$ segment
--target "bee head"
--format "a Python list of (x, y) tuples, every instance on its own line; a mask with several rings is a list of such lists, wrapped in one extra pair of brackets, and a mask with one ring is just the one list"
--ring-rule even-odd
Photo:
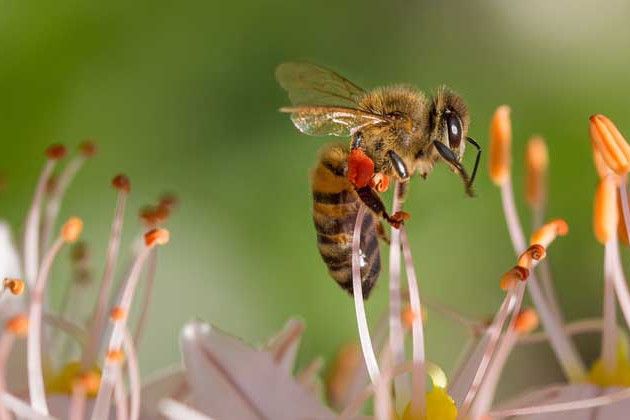
[(464, 153), (467, 133), (469, 125), (469, 116), (467, 108), (461, 97), (452, 91), (445, 87), (440, 87), (433, 99), (431, 106), (430, 117), (430, 124), (431, 140), (441, 142), (451, 150), (460, 163)]

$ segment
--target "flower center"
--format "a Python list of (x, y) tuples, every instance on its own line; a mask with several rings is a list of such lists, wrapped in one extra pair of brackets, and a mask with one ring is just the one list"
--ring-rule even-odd
[(73, 394), (73, 388), (77, 385), (83, 386), (88, 397), (95, 397), (99, 390), (101, 375), (101, 371), (97, 366), (87, 371), (82, 371), (80, 362), (70, 362), (63, 367), (59, 372), (53, 375), (46, 375), (45, 382), (46, 392), (53, 394)]
[(414, 416), (411, 411), (411, 404), (408, 404), (402, 417), (402, 420), (456, 420), (458, 412), (454, 401), (448, 394), (445, 389), (437, 386), (434, 386), (432, 390), (426, 394), (426, 414), (423, 416)]

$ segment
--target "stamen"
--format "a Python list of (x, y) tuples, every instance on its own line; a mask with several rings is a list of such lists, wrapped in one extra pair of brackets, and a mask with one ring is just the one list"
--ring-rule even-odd
[(37, 275), (35, 285), (31, 293), (31, 301), (29, 315), (29, 323), (27, 345), (27, 356), (28, 372), (29, 394), (32, 406), (37, 412), (48, 415), (48, 411), (43, 380), (41, 349), (41, 328), (43, 297), (50, 269), (56, 256), (66, 242), (72, 242), (77, 239), (82, 229), (82, 223), (80, 219), (74, 218), (70, 218), (62, 228), (59, 238), (55, 241), (43, 260)]
[(71, 398), (68, 415), (69, 420), (82, 420), (84, 417), (86, 401), (86, 391), (83, 383), (81, 380), (77, 380), (73, 385)]
[(509, 179), (511, 163), (511, 139), (512, 141), (510, 114), (510, 108), (504, 104), (496, 110), (492, 119), (490, 130), (490, 156), (489, 160), (490, 170), (490, 179), (497, 185), (503, 185)]
[(28, 330), (28, 319), (26, 315), (22, 314), (13, 317), (8, 320), (5, 325), (5, 329), (14, 335), (20, 337), (26, 337)]
[(129, 373), (130, 403), (130, 420), (138, 420), (140, 415), (141, 382), (139, 364), (136, 349), (132, 338), (128, 330), (126, 328), (125, 332), (123, 344), (127, 358)]
[(111, 312), (110, 316), (113, 321), (119, 321), (126, 317), (126, 311), (123, 309), (119, 307), (114, 307)]
[(630, 169), (630, 147), (623, 136), (612, 122), (605, 116), (599, 114), (590, 117), (590, 134), (594, 147), (598, 149), (605, 163), (619, 176), (627, 174)]
[(609, 166), (605, 162), (599, 150), (596, 146), (593, 140), (591, 143), (592, 145), (594, 164), (596, 171), (600, 178), (603, 178), (609, 175), (612, 175), (613, 173)]
[(125, 384), (122, 375), (122, 365), (116, 365), (114, 371), (115, 369), (115, 378), (114, 395), (116, 411), (116, 420), (128, 420), (128, 408), (126, 395)]
[[(15, 325), (10, 326), (10, 323), (14, 324), (17, 322), (9, 322), (5, 328), (5, 330), (0, 337), (0, 396), (6, 392), (6, 379), (7, 363), (11, 354), (14, 342), (17, 334), (23, 335), (26, 333), (27, 323), (26, 317), (22, 314), (20, 322), (16, 323), (20, 326), (17, 329)], [(4, 405), (0, 403), (0, 420), (11, 420), (11, 416)]]
[(391, 380), (392, 360), (390, 351), (386, 348), (381, 357), (381, 364), (383, 367), (383, 374), (379, 376), (374, 386), (375, 388), (374, 408), (375, 420), (390, 420), (392, 416), (391, 415), (394, 410), (392, 402), (391, 387)]
[(349, 400), (356, 377), (355, 374), (358, 368), (361, 367), (361, 349), (356, 343), (348, 343), (340, 348), (333, 362), (325, 381), (326, 385), (327, 397), (333, 407), (339, 409)]
[(616, 314), (614, 280), (615, 275), (614, 264), (612, 259), (614, 250), (611, 248), (616, 247), (617, 242), (613, 232), (612, 240), (607, 242), (605, 248), (604, 275), (603, 323), (603, 329), (601, 343), (601, 351), (600, 356), (604, 367), (605, 373), (611, 374), (615, 371), (617, 364), (616, 345), (617, 347), (618, 336)]
[(366, 209), (365, 206), (361, 205), (357, 214), (354, 228), (352, 244), (352, 267), (353, 291), (358, 330), (367, 370), (372, 383), (376, 383), (379, 377), (379, 370), (371, 340), (363, 301), (362, 284), (360, 265), (360, 244), (361, 228)]
[(532, 332), (538, 328), (539, 322), (538, 314), (536, 312), (533, 308), (525, 308), (520, 312), (515, 320), (514, 329), (517, 333), (522, 334), (528, 334)]
[(44, 415), (36, 411), (32, 406), (20, 399), (16, 397), (11, 394), (4, 392), (6, 393), (0, 394), (0, 403), (13, 412), (18, 418), (23, 419), (21, 418), (32, 420), (57, 420), (57, 419), (48, 415)]
[(41, 206), (47, 183), (50, 178), (59, 159), (65, 155), (65, 147), (58, 145), (53, 145), (46, 152), (48, 159), (40, 176), (36, 186), (31, 206), (27, 215), (25, 222), (23, 245), (23, 255), (24, 261), (25, 279), (29, 287), (33, 287), (36, 280), (39, 261), (39, 245), (40, 213)]
[[(401, 270), (401, 255), (400, 232), (398, 229), (391, 229), (390, 236), (389, 277), (389, 344), (394, 366), (403, 363), (405, 359), (403, 330), (400, 315), (402, 307), (400, 278)], [(393, 197), (391, 214), (395, 214), (402, 211), (406, 190), (406, 183), (395, 182)], [(394, 379), (394, 388), (397, 401), (405, 401), (409, 400), (409, 383), (407, 377), (403, 376)]]
[(412, 416), (422, 416), (426, 412), (425, 387), (425, 372), (424, 365), (425, 361), (424, 338), (421, 312), (422, 314), (419, 289), (412, 257), (406, 231), (403, 226), (400, 229), (400, 238), (404, 255), (408, 286), (409, 298), (412, 311), (418, 315), (412, 320), (412, 349), (414, 368), (412, 372), (412, 395), (410, 411)]
[(540, 261), (546, 257), (546, 250), (541, 244), (535, 244), (530, 246), (527, 250), (520, 255), (516, 265), (531, 271), (534, 266)]
[(172, 399), (162, 399), (159, 403), (159, 411), (167, 418), (173, 420), (189, 419), (190, 420), (213, 420), (185, 404)]
[(150, 255), (147, 264), (147, 268), (145, 278), (145, 283), (143, 293), (142, 301), (140, 305), (140, 311), (134, 335), (134, 342), (137, 347), (139, 346), (141, 341), (148, 317), (153, 291), (157, 269), (157, 250), (153, 250)]
[[(106, 418), (108, 414), (111, 396), (115, 383), (116, 378), (120, 352), (120, 348), (124, 338), (124, 333), (126, 329), (126, 319), (114, 323), (108, 346), (108, 351), (103, 370), (103, 380), (98, 394), (93, 412), (92, 419), (96, 420)], [(129, 311), (142, 269), (147, 258), (153, 246), (164, 244), (168, 242), (169, 234), (167, 230), (163, 229), (155, 229), (145, 234), (145, 242), (146, 246), (139, 253), (134, 262), (119, 299), (117, 306), (128, 313)]]
[(602, 179), (599, 184), (595, 195), (594, 206), (594, 219), (593, 224), (596, 238), (602, 245), (608, 243), (616, 234), (618, 222), (618, 210), (616, 200), (616, 187), (613, 178), (609, 176)]
[(25, 288), (25, 285), (23, 281), (19, 279), (9, 278), (5, 278), (3, 282), (3, 288), (10, 291), (12, 294), (18, 296), (22, 294)]
[(539, 244), (546, 248), (559, 236), (564, 236), (568, 234), (569, 230), (568, 224), (562, 219), (558, 219), (551, 221), (544, 225), (531, 235), (530, 242), (532, 244)]
[(104, 269), (98, 294), (98, 300), (92, 316), (91, 325), (92, 334), (90, 336), (88, 344), (83, 354), (81, 362), (83, 369), (87, 369), (89, 366), (93, 365), (98, 353), (99, 341), (103, 331), (105, 322), (105, 316), (110, 296), (114, 274), (119, 252), (127, 198), (130, 191), (131, 185), (129, 179), (123, 174), (119, 174), (112, 179), (112, 186), (118, 190), (117, 202), (114, 217), (111, 228)]
[(526, 152), (526, 200), (534, 212), (535, 216), (542, 222), (542, 210), (544, 207), (546, 199), (546, 180), (549, 161), (546, 143), (541, 137), (534, 137), (528, 141)]
[(47, 157), (51, 160), (58, 160), (62, 159), (66, 156), (67, 152), (67, 150), (64, 145), (58, 144), (53, 144), (46, 149), (45, 153)]
[[(85, 141), (79, 147), (79, 155), (74, 158), (70, 161), (56, 180), (55, 185), (49, 197), (42, 226), (42, 237), (40, 249), (42, 253), (46, 247), (48, 247), (53, 229), (61, 207), (61, 203), (66, 192), (72, 181), (87, 159), (88, 159), (96, 154), (96, 145), (90, 141)], [(51, 180), (55, 179), (51, 177)]]
[(526, 280), (529, 276), (529, 269), (525, 268), (521, 266), (517, 265), (511, 269), (502, 276), (500, 280), (500, 287), (503, 291), (507, 291), (513, 288), (521, 282)]

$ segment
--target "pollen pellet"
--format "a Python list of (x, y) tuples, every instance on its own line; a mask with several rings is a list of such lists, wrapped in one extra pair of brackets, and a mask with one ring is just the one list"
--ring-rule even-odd
[(623, 136), (609, 118), (599, 114), (590, 117), (590, 131), (591, 139), (595, 148), (600, 152), (601, 156), (608, 167), (618, 175), (625, 175), (630, 169), (630, 147)]
[(64, 241), (70, 243), (75, 242), (79, 237), (82, 231), (83, 227), (83, 223), (81, 219), (76, 217), (72, 217), (64, 224), (62, 228), (61, 235)]
[(529, 271), (527, 268), (519, 266), (515, 266), (503, 275), (500, 280), (500, 287), (503, 291), (507, 291), (515, 286), (521, 281), (525, 281), (529, 276)]
[(57, 160), (62, 159), (66, 154), (67, 152), (66, 147), (60, 144), (55, 144), (53, 145), (52, 145), (47, 148), (45, 153), (48, 158), (52, 160)]
[(110, 350), (109, 352), (108, 350), (106, 357), (109, 361), (116, 362), (122, 362), (124, 359), (124, 352), (121, 350)]
[(23, 281), (19, 279), (6, 278), (3, 283), (4, 288), (8, 289), (12, 294), (17, 295), (21, 295), (25, 289), (25, 285)]
[(18, 315), (11, 318), (6, 322), (5, 327), (8, 331), (16, 335), (22, 337), (27, 335), (28, 329), (28, 317), (23, 314), (22, 315)]
[(150, 247), (156, 245), (163, 245), (169, 242), (170, 236), (169, 231), (165, 229), (160, 228), (156, 228), (151, 230), (145, 234), (145, 244)]
[(112, 182), (112, 186), (118, 190), (121, 191), (128, 193), (130, 192), (131, 186), (129, 178), (126, 175), (122, 174), (118, 174), (113, 178)]
[(114, 307), (111, 312), (110, 316), (113, 321), (118, 321), (122, 319), (126, 316), (126, 312), (123, 308), (119, 307)]
[(538, 208), (543, 205), (545, 199), (546, 175), (548, 164), (548, 155), (546, 143), (542, 138), (538, 137), (531, 138), (527, 144), (526, 157), (526, 199), (529, 205), (534, 208)]
[(605, 244), (614, 237), (618, 224), (619, 215), (617, 205), (617, 195), (615, 182), (612, 176), (608, 176), (601, 180), (596, 191), (594, 203), (593, 224), (595, 237), (601, 244)]
[(514, 324), (514, 328), (518, 333), (523, 334), (527, 334), (533, 331), (537, 328), (539, 324), (539, 320), (537, 312), (532, 308), (525, 308), (518, 314)]
[(361, 188), (368, 185), (374, 174), (374, 163), (372, 159), (366, 155), (364, 151), (360, 149), (353, 149), (348, 156), (348, 169), (347, 178), (355, 187)]
[(511, 139), (512, 135), (511, 131), (510, 108), (504, 104), (496, 110), (492, 119), (490, 129), (490, 150), (489, 167), (491, 180), (497, 185), (502, 185), (507, 181), (510, 173), (511, 159)]

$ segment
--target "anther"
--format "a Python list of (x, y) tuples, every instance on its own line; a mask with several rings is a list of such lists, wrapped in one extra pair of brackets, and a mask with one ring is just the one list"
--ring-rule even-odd
[(545, 198), (545, 179), (549, 161), (547, 147), (545, 141), (540, 137), (535, 137), (530, 139), (527, 145), (526, 156), (526, 197), (527, 201), (531, 207), (538, 208), (543, 205)]
[(518, 260), (517, 265), (531, 270), (534, 265), (534, 262), (537, 262), (545, 258), (546, 254), (546, 248), (539, 244), (532, 245), (525, 251), (520, 255)]
[(68, 243), (72, 243), (78, 240), (83, 228), (83, 223), (81, 219), (76, 217), (72, 217), (64, 224), (61, 231), (61, 235), (64, 241)]
[(608, 167), (618, 175), (625, 175), (630, 169), (630, 147), (623, 136), (609, 118), (599, 114), (590, 117), (590, 134), (594, 147), (598, 149), (604, 161)]
[(19, 279), (11, 278), (5, 278), (3, 283), (3, 287), (8, 290), (14, 295), (21, 295), (25, 289), (25, 285), (23, 281)]
[(617, 205), (617, 195), (615, 181), (611, 175), (602, 179), (599, 184), (595, 195), (594, 206), (594, 213), (593, 226), (596, 239), (602, 244), (606, 244), (614, 235), (618, 227), (618, 221), (619, 217)]
[(90, 139), (86, 139), (86, 140), (82, 142), (79, 146), (79, 151), (82, 156), (86, 158), (88, 158), (94, 156), (97, 152), (97, 148), (95, 143)]
[(158, 206), (166, 208), (170, 211), (172, 211), (179, 203), (179, 201), (176, 195), (171, 193), (165, 193), (160, 197)]
[(507, 291), (511, 289), (517, 285), (521, 281), (525, 281), (529, 276), (529, 269), (521, 266), (515, 266), (503, 275), (500, 280), (500, 287), (503, 291)]
[(567, 223), (562, 219), (557, 219), (549, 222), (544, 225), (533, 233), (530, 239), (530, 244), (539, 244), (544, 247), (548, 247), (555, 238), (559, 236), (564, 236), (568, 234), (569, 228)]
[(124, 357), (124, 353), (122, 350), (118, 349), (119, 350), (112, 350), (108, 351), (106, 356), (107, 360), (114, 362), (120, 362), (124, 361), (125, 355)]
[(101, 376), (98, 372), (90, 371), (80, 374), (77, 379), (78, 384), (84, 389), (87, 394), (92, 395), (96, 394), (99, 389), (101, 380)]
[(425, 322), (427, 316), (424, 310), (422, 310), (422, 314), (420, 315), (412, 309), (410, 305), (406, 305), (404, 309), (401, 312), (401, 318), (403, 326), (407, 329), (411, 329), (413, 325), (414, 321), (420, 317), (422, 322)]
[(5, 325), (5, 329), (13, 334), (17, 336), (22, 337), (26, 336), (28, 332), (28, 324), (29, 324), (27, 316), (23, 314), (12, 317), (8, 320)]
[(145, 234), (145, 244), (149, 247), (156, 245), (162, 245), (167, 244), (170, 238), (170, 234), (168, 230), (161, 228), (157, 228), (151, 230)]
[(52, 160), (59, 160), (66, 156), (67, 150), (64, 145), (58, 144), (53, 144), (47, 148), (45, 153), (48, 158)]
[(128, 193), (130, 192), (131, 186), (129, 178), (126, 175), (122, 174), (118, 174), (113, 178), (112, 182), (112, 186), (118, 190), (121, 191)]
[(123, 319), (126, 315), (126, 311), (123, 308), (119, 307), (114, 307), (111, 312), (110, 316), (113, 321), (119, 321)]
[(490, 179), (497, 185), (502, 185), (507, 181), (510, 173), (511, 159), (511, 139), (512, 135), (511, 131), (510, 108), (504, 104), (496, 110), (492, 119), (490, 129), (490, 157), (489, 161), (490, 171)]
[(527, 334), (537, 329), (539, 324), (539, 320), (537, 312), (532, 308), (525, 308), (518, 314), (514, 324), (514, 330), (520, 334)]

